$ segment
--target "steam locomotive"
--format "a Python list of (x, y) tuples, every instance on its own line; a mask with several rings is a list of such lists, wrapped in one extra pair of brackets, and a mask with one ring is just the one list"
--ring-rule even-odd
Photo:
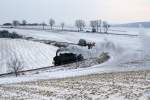
[(56, 56), (53, 58), (53, 62), (55, 66), (57, 66), (67, 64), (76, 62), (84, 60), (84, 58), (80, 53), (79, 55), (71, 53), (65, 53), (61, 54), (61, 52), (59, 56), (56, 52)]

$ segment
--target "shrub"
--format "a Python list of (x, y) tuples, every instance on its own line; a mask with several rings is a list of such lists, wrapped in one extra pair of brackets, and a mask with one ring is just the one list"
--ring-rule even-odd
[(79, 46), (87, 46), (87, 44), (86, 40), (82, 39), (80, 39), (78, 43)]
[(105, 62), (106, 61), (110, 59), (110, 55), (109, 57), (108, 53), (103, 52), (99, 57), (98, 59), (97, 57), (97, 62), (100, 64)]
[(96, 31), (96, 29), (94, 28), (92, 28), (92, 32), (95, 33)]
[(7, 26), (12, 26), (12, 24), (10, 23), (5, 23), (2, 25)]
[(2, 30), (1, 32), (0, 30), (0, 38), (13, 38), (11, 39), (18, 38), (23, 38), (23, 36), (19, 35), (15, 32), (10, 33), (6, 30)]

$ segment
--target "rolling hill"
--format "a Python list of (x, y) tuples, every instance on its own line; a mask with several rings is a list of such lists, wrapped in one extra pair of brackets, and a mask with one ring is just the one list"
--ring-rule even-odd
[(139, 25), (141, 25), (146, 28), (150, 28), (150, 22), (135, 22), (131, 23), (121, 24), (111, 25), (114, 27), (139, 27)]

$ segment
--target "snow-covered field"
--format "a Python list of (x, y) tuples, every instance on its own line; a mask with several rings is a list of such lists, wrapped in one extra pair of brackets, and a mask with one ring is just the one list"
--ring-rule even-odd
[[(139, 29), (134, 29), (120, 28), (117, 30), (123, 30), (122, 32), (118, 31), (112, 31), (114, 32), (122, 34), (135, 34), (140, 36), (112, 35), (92, 33), (88, 33), (80, 32), (82, 33), (72, 32), (50, 31), (44, 31), (40, 30), (38, 31), (34, 30), (12, 29), (7, 29), (12, 32), (14, 31), (18, 33), (19, 34), (39, 39), (52, 40), (61, 42), (65, 42), (76, 43), (81, 39), (85, 39), (88, 41), (96, 42), (96, 47), (95, 47), (91, 50), (85, 49), (83, 46), (82, 52), (80, 51), (76, 51), (78, 52), (85, 53), (85, 55), (92, 56), (90, 55), (99, 56), (103, 51), (108, 52), (110, 56), (111, 54), (111, 59), (107, 62), (103, 64), (94, 66), (92, 66), (89, 68), (82, 69), (62, 70), (57, 71), (53, 72), (47, 72), (43, 74), (36, 75), (28, 79), (31, 80), (35, 80), (44, 78), (60, 78), (73, 76), (86, 75), (101, 72), (121, 71), (136, 70), (146, 70), (150, 69), (149, 67), (150, 63), (149, 50), (149, 41), (150, 39), (149, 34), (150, 30), (148, 29), (144, 29), (144, 31)], [(52, 57), (56, 56), (55, 55), (56, 48), (49, 45), (41, 44), (33, 42), (25, 41), (27, 42), (20, 42), (26, 40), (6, 40), (9, 41), (21, 41), (16, 44), (21, 46), (20, 49), (15, 49), (17, 53), (18, 52), (28, 52), (28, 54), (26, 53), (21, 53), (23, 57), (22, 58), (27, 61), (28, 65), (31, 68), (35, 66), (36, 67), (47, 66), (51, 65), (52, 61)], [(12, 48), (16, 48), (20, 46), (15, 46), (15, 42)], [(2, 43), (6, 43), (10, 44), (14, 42), (4, 42)], [(2, 83), (8, 80), (4, 78)], [(6, 41), (5, 39), (1, 39), (2, 41)], [(23, 80), (22, 76), (20, 80)], [(21, 44), (21, 43), (25, 43), (26, 44)], [(6, 50), (6, 54), (8, 54)], [(112, 29), (115, 30), (117, 29)]]
[(86, 76), (66, 78), (64, 79), (44, 80), (37, 81), (31, 82), (27, 82), (15, 84), (5, 84), (0, 86), (0, 99), (3, 100), (149, 100), (150, 98), (150, 71), (138, 71), (138, 72), (108, 73), (90, 75)]
[[(140, 71), (143, 70), (150, 70), (150, 33), (150, 29), (144, 29), (118, 28), (119, 29), (113, 28), (110, 32), (122, 34), (128, 34), (137, 35), (139, 36), (115, 35), (111, 35), (92, 33), (88, 33), (80, 32), (82, 33), (72, 32), (50, 31), (44, 31), (40, 30), (38, 31), (34, 30), (12, 29), (7, 29), (12, 32), (14, 31), (19, 34), (38, 39), (51, 40), (61, 42), (78, 43), (79, 39), (85, 39), (90, 42), (96, 42), (96, 47), (90, 50), (86, 49), (88, 48), (81, 47), (75, 50), (76, 47), (69, 47), (70, 51), (81, 53), (88, 58), (88, 57), (99, 56), (103, 52), (108, 52), (111, 57), (109, 61), (102, 64), (89, 67), (81, 68), (74, 69), (74, 68), (69, 69), (69, 68), (62, 67), (50, 69), (44, 72), (40, 72), (32, 74), (23, 75), (16, 78), (15, 76), (10, 77), (0, 78), (0, 99), (13, 99), (18, 100), (22, 99), (26, 100), (38, 100), (36, 99), (45, 100), (50, 100), (48, 99), (57, 100), (106, 100), (125, 100), (123, 99), (132, 100), (149, 100), (150, 88), (149, 83), (150, 75), (150, 71)], [(0, 73), (3, 73), (7, 71), (6, 62), (15, 55), (20, 58), (24, 61), (26, 66), (25, 69), (29, 69), (46, 66), (52, 65), (52, 59), (55, 55), (57, 48), (53, 46), (41, 43), (24, 40), (18, 39), (11, 40), (9, 39), (0, 39), (0, 60), (1, 68)], [(135, 72), (130, 72), (120, 73), (126, 71), (137, 71)], [(67, 78), (69, 77), (78, 77), (76, 78)], [(102, 74), (104, 73), (111, 73), (111, 74)], [(113, 75), (111, 72), (115, 72)], [(21, 82), (27, 82), (25, 83), (19, 83)], [(95, 74), (97, 75), (90, 75)]]
[(0, 39), (0, 69), (0, 73), (6, 73), (8, 71), (7, 68), (7, 63), (14, 58), (15, 55), (24, 65), (24, 70), (36, 68), (40, 68), (46, 66), (44, 67), (52, 65), (53, 58), (57, 49), (56, 47), (36, 42), (34, 42), (18, 39)]

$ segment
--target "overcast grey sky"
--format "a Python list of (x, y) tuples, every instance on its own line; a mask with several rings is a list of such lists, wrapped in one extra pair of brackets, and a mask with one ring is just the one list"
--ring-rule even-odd
[(69, 24), (74, 22), (75, 19), (84, 19), (87, 21), (94, 19), (103, 19), (108, 21), (112, 23), (117, 23), (137, 21), (146, 21), (150, 20), (150, 0), (0, 0), (0, 23), (8, 22), (14, 20), (14, 19), (21, 20), (26, 19), (27, 21), (34, 22), (44, 22), (42, 21), (48, 22), (49, 19), (52, 18), (56, 19), (57, 23), (59, 23), (63, 21)]

